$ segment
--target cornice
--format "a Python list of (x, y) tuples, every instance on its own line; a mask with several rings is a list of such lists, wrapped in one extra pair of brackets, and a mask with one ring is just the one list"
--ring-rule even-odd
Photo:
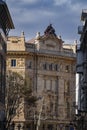
[(9, 54), (14, 55), (21, 55), (19, 54), (24, 55), (28, 54), (28, 52), (24, 51), (7, 51), (7, 55), (11, 55)]
[(36, 53), (32, 52), (20, 51), (21, 52), (15, 51), (8, 51), (7, 53), (7, 57), (10, 56), (17, 56), (17, 57), (21, 56), (25, 56), (25, 57), (29, 56), (33, 56), (34, 58), (34, 56), (38, 58), (39, 57), (46, 59), (44, 58), (55, 59), (60, 59), (70, 61), (76, 61), (76, 58), (74, 57), (70, 57), (59, 55), (55, 55), (42, 53)]

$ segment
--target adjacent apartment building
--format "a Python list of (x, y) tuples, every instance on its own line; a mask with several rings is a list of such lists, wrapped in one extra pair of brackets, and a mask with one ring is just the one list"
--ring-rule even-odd
[(17, 127), (20, 123), (20, 129), (29, 130), (35, 130), (33, 129), (42, 130), (65, 130), (70, 128), (74, 129), (74, 125), (70, 125), (73, 124), (73, 120), (75, 115), (75, 75), (76, 57), (76, 53), (75, 55), (76, 49), (76, 45), (74, 44), (64, 44), (64, 43), (61, 37), (56, 35), (55, 30), (52, 26), (53, 25), (49, 25), (45, 30), (43, 35), (40, 35), (40, 33), (37, 33), (36, 37), (26, 42), (25, 39), (24, 33), (22, 33), (20, 37), (16, 36), (10, 37), (8, 37), (7, 52), (7, 70), (10, 70), (18, 72), (25, 76), (26, 72), (30, 78), (32, 82), (32, 86), (33, 94), (34, 94), (38, 97), (37, 106), (38, 107), (26, 109), (28, 108), (24, 106), (18, 117), (17, 115), (14, 117), (15, 129), (17, 129)]
[(6, 38), (10, 29), (13, 29), (14, 27), (9, 11), (7, 5), (4, 1), (0, 0), (0, 130), (4, 129), (4, 122), (3, 122), (5, 118), (5, 88), (6, 84), (5, 80), (6, 74), (5, 76), (6, 72)]
[(81, 15), (81, 19), (83, 23), (83, 25), (78, 27), (78, 32), (80, 35), (80, 44), (78, 44), (77, 49), (77, 65), (76, 63), (77, 72), (79, 76), (79, 84), (78, 99), (78, 116), (80, 117), (78, 121), (80, 124), (79, 126), (78, 124), (78, 129), (81, 128), (81, 130), (83, 129), (87, 129), (87, 113), (86, 115), (87, 111), (87, 28), (86, 30), (87, 26), (87, 9), (83, 9)]

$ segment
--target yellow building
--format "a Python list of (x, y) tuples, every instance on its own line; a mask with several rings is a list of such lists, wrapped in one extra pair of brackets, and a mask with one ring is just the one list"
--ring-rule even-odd
[(23, 109), (24, 113), (21, 113), (17, 118), (17, 115), (14, 119), (15, 123), (15, 128), (16, 130), (18, 124), (16, 123), (20, 123), (20, 128), (26, 130), (35, 130), (33, 129), (40, 130), (62, 130), (69, 129), (70, 125), (73, 121), (75, 114), (75, 73), (76, 57), (75, 50), (76, 46), (74, 44), (72, 45), (67, 45), (63, 44), (63, 40), (55, 34), (55, 31), (51, 24), (49, 25), (42, 36), (38, 32), (35, 38), (30, 40), (26, 42), (25, 41), (24, 33), (19, 37), (8, 37), (8, 41), (7, 50), (8, 50), (7, 55), (7, 70), (12, 70), (18, 72), (20, 72), (23, 76), (27, 72), (32, 82), (32, 86), (33, 92), (38, 98), (37, 105), (37, 107), (32, 109), (32, 108), (28, 109), (24, 105)]

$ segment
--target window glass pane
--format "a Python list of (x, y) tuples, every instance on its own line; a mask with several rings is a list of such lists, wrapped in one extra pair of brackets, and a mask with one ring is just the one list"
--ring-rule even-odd
[(43, 65), (43, 69), (46, 70), (47, 70), (47, 64), (45, 62)]
[(47, 80), (46, 83), (46, 89), (49, 90), (50, 90), (50, 80)]
[(58, 71), (58, 64), (55, 64), (54, 66), (54, 70), (57, 71)]
[(11, 61), (11, 66), (15, 66), (14, 67), (16, 66), (16, 61), (17, 60), (13, 59)]
[(32, 61), (29, 61), (29, 63), (28, 68), (31, 69), (32, 67)]
[(49, 70), (52, 70), (52, 64), (49, 65)]

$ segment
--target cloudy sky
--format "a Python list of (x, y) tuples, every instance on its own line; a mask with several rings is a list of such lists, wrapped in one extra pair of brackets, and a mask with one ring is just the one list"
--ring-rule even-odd
[(6, 0), (6, 2), (8, 6), (10, 12), (15, 26), (15, 29), (11, 31), (10, 31), (9, 35), (17, 36), (21, 36), (20, 35), (23, 30), (25, 33), (26, 40), (28, 40), (36, 36), (36, 33), (39, 32), (40, 32), (42, 36), (47, 26), (51, 23), (55, 29), (57, 35), (61, 35), (62, 39), (66, 42), (64, 43), (71, 43), (77, 39), (78, 41), (79, 39), (78, 30), (78, 26), (83, 24), (82, 23), (80, 20), (80, 16), (81, 16), (82, 9), (86, 9), (87, 7), (87, 0)]

